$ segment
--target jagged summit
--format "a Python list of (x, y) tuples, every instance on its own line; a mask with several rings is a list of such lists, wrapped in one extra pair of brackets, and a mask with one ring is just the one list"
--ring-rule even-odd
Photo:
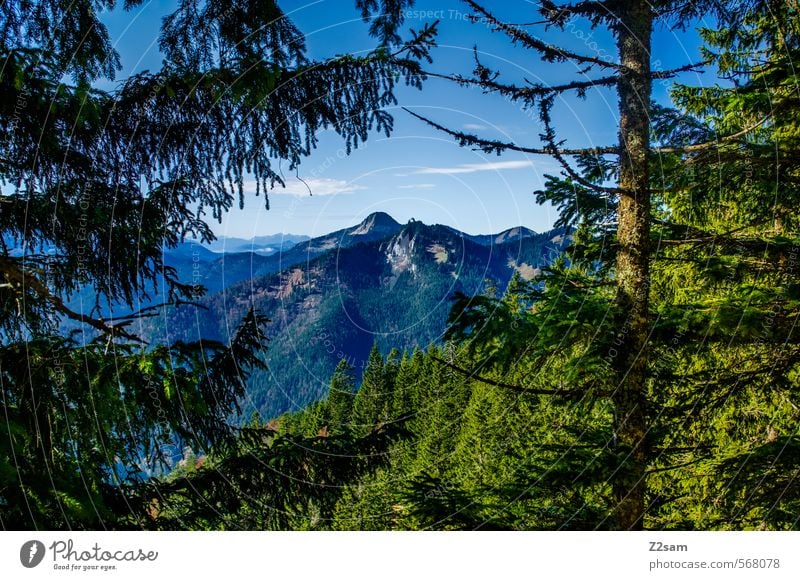
[(351, 235), (361, 235), (377, 231), (386, 230), (394, 231), (401, 225), (388, 214), (384, 212), (374, 212), (368, 216), (359, 224), (352, 229), (349, 233)]

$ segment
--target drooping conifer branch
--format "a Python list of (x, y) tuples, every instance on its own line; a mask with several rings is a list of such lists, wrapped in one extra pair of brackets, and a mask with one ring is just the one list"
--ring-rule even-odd
[(677, 75), (684, 72), (694, 72), (700, 74), (705, 71), (700, 67), (702, 67), (710, 63), (707, 59), (696, 63), (692, 63), (675, 68), (662, 71), (655, 71), (651, 72), (651, 78), (656, 79), (668, 79), (673, 78)]
[(22, 291), (27, 288), (33, 290), (38, 297), (53, 309), (55, 313), (71, 320), (82, 323), (110, 337), (117, 337), (136, 342), (143, 342), (140, 338), (124, 330), (129, 323), (110, 324), (105, 320), (76, 312), (65, 304), (62, 298), (52, 293), (36, 274), (28, 272), (13, 259), (0, 257), (0, 271), (6, 280), (8, 287)]
[(447, 75), (436, 73), (426, 72), (426, 76), (453, 81), (462, 86), (475, 86), (483, 88), (487, 92), (493, 92), (501, 95), (512, 101), (523, 101), (529, 104), (534, 104), (537, 98), (556, 93), (561, 93), (569, 91), (576, 91), (580, 97), (590, 88), (613, 86), (617, 81), (617, 75), (584, 81), (578, 81), (557, 85), (549, 86), (541, 84), (532, 84), (526, 87), (510, 84), (501, 83), (496, 80), (497, 73), (483, 77), (466, 77), (462, 75)]
[(496, 30), (505, 33), (513, 43), (539, 52), (545, 62), (561, 62), (570, 61), (580, 64), (592, 65), (619, 71), (625, 70), (622, 65), (596, 57), (579, 54), (558, 46), (550, 44), (515, 26), (510, 25), (499, 19), (485, 7), (473, 0), (464, 0), (478, 15), (478, 19), (483, 19)]
[(654, 148), (653, 151), (660, 154), (685, 153), (691, 153), (700, 152), (716, 148), (724, 144), (733, 142), (745, 136), (763, 125), (772, 118), (771, 113), (757, 122), (735, 133), (721, 137), (717, 140), (691, 145), (672, 147), (664, 147)]
[(560, 149), (563, 142), (556, 142), (556, 134), (551, 122), (550, 110), (552, 106), (552, 97), (548, 97), (540, 102), (540, 118), (545, 128), (545, 132), (539, 136), (548, 144), (547, 150), (551, 151), (551, 155), (558, 161), (570, 179), (586, 188), (599, 193), (614, 195), (618, 195), (625, 192), (620, 188), (614, 187), (605, 187), (592, 182), (582, 176), (574, 170), (564, 157), (566, 154)]
[[(452, 136), (463, 146), (474, 146), (487, 153), (499, 153), (506, 150), (539, 155), (553, 155), (553, 150), (549, 148), (536, 148), (521, 146), (514, 143), (482, 138), (475, 135), (450, 129), (424, 116), (403, 107), (405, 111), (434, 128)], [(562, 155), (594, 155), (617, 154), (617, 147), (595, 147), (593, 148), (581, 148), (571, 149), (559, 148), (556, 152)]]
[(586, 392), (566, 389), (537, 389), (513, 384), (488, 378), (479, 374), (479, 370), (474, 370), (466, 369), (436, 356), (431, 356), (432, 359), (446, 367), (470, 379), (486, 384), (504, 389), (515, 393), (533, 395), (558, 396), (566, 398), (572, 398), (584, 396)]

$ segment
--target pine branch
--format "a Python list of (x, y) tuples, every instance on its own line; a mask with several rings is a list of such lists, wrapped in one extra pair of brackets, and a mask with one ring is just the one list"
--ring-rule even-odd
[(149, 318), (159, 315), (156, 311), (168, 306), (172, 306), (176, 307), (183, 306), (193, 306), (207, 311), (209, 307), (199, 302), (184, 300), (176, 299), (178, 300), (167, 301), (157, 304), (144, 307), (130, 314), (118, 316), (114, 316), (114, 320), (120, 321), (127, 320), (137, 320), (143, 318)]
[(432, 359), (448, 368), (457, 372), (470, 379), (490, 385), (502, 388), (517, 393), (535, 395), (552, 395), (566, 397), (579, 397), (584, 395), (585, 393), (577, 391), (572, 391), (564, 389), (535, 389), (507, 383), (487, 378), (479, 375), (477, 370), (468, 370), (433, 355)]
[(118, 337), (141, 343), (145, 343), (142, 339), (123, 330), (122, 327), (127, 326), (130, 322), (126, 322), (119, 324), (107, 324), (104, 320), (95, 318), (79, 313), (75, 312), (69, 308), (57, 297), (51, 296), (50, 300), (56, 308), (59, 313), (72, 320), (83, 323), (111, 337)]
[(734, 141), (746, 135), (759, 127), (769, 120), (773, 116), (769, 114), (756, 123), (738, 132), (721, 138), (717, 140), (699, 144), (676, 147), (665, 147), (653, 149), (653, 152), (661, 154), (680, 153), (688, 153), (708, 150), (719, 146), (724, 143)]
[(26, 272), (10, 259), (2, 258), (0, 262), (0, 268), (11, 287), (30, 288), (46, 302), (50, 304), (58, 313), (70, 319), (87, 325), (111, 337), (119, 337), (138, 342), (143, 342), (140, 338), (122, 329), (130, 323), (128, 322), (116, 325), (110, 324), (103, 320), (75, 312), (66, 305), (61, 298), (51, 293), (44, 283), (35, 276)]
[(765, 220), (756, 220), (742, 226), (731, 229), (721, 233), (716, 233), (708, 231), (686, 224), (680, 224), (657, 219), (653, 221), (654, 226), (659, 226), (674, 235), (683, 235), (683, 238), (667, 239), (658, 238), (659, 243), (687, 243), (708, 242), (715, 241), (735, 243), (740, 240), (733, 237), (734, 235), (753, 227), (764, 226)]
[(549, 145), (548, 149), (553, 152), (550, 154), (556, 159), (570, 178), (575, 182), (592, 191), (614, 195), (618, 195), (624, 193), (622, 189), (618, 188), (611, 188), (598, 185), (584, 178), (576, 172), (564, 158), (563, 153), (559, 151), (560, 143), (556, 143), (555, 138), (555, 132), (551, 124), (550, 115), (550, 108), (552, 104), (551, 96), (540, 103), (540, 117), (545, 127), (545, 133), (540, 136)]
[(710, 60), (706, 60), (696, 63), (692, 63), (676, 68), (663, 71), (655, 71), (651, 73), (651, 79), (669, 79), (682, 72), (689, 72), (702, 73), (705, 71), (697, 70), (698, 68), (709, 64)]
[(571, 91), (576, 91), (580, 94), (584, 93), (587, 89), (597, 87), (610, 86), (617, 83), (618, 75), (613, 75), (585, 81), (576, 81), (560, 85), (548, 86), (537, 84), (527, 87), (521, 87), (516, 85), (500, 83), (494, 80), (495, 76), (484, 78), (469, 78), (462, 75), (448, 75), (429, 72), (424, 72), (426, 76), (448, 80), (463, 86), (480, 86), (488, 92), (494, 92), (509, 98), (511, 101), (524, 100), (531, 102), (538, 97)]
[(594, 0), (589, 0), (571, 4), (562, 4), (556, 5), (552, 0), (540, 0), (540, 5), (539, 12), (545, 18), (548, 25), (555, 26), (562, 30), (569, 20), (571, 16), (576, 15), (586, 17), (594, 21), (600, 17), (611, 15), (611, 11), (606, 2)]
[[(479, 62), (476, 54), (476, 63), (475, 76), (470, 78), (459, 74), (450, 75), (424, 71), (425, 76), (452, 81), (462, 86), (479, 86), (489, 92), (495, 92), (514, 101), (522, 100), (532, 103), (537, 98), (572, 91), (576, 91), (580, 97), (585, 96), (586, 91), (591, 88), (611, 86), (617, 84), (624, 73), (620, 73), (583, 81), (575, 81), (558, 85), (548, 86), (538, 83), (528, 83), (532, 86), (525, 87), (497, 82), (500, 73), (491, 71), (488, 67)], [(697, 67), (706, 63), (703, 61), (664, 71), (659, 71), (652, 73), (652, 79), (669, 79), (681, 72), (691, 71), (698, 72)]]
[[(553, 155), (554, 151), (550, 148), (535, 148), (520, 146), (513, 143), (486, 139), (471, 134), (449, 129), (423, 116), (403, 107), (406, 112), (434, 128), (452, 136), (458, 140), (460, 145), (474, 145), (486, 153), (499, 153), (506, 150), (541, 155)], [(594, 148), (558, 149), (554, 152), (563, 155), (601, 155), (618, 153), (618, 147), (592, 147)]]
[(701, 457), (688, 461), (663, 467), (655, 468), (650, 469), (645, 472), (648, 474), (652, 474), (662, 472), (671, 471), (679, 469), (699, 463), (705, 461), (709, 458), (705, 456), (701, 456)]
[(662, 447), (656, 446), (652, 448), (653, 453), (660, 455), (676, 454), (681, 453), (696, 452), (700, 451), (707, 452), (713, 450), (716, 446), (705, 444), (698, 444), (691, 446), (672, 446)]
[(498, 19), (487, 9), (473, 0), (464, 0), (470, 7), (497, 30), (506, 34), (513, 43), (521, 45), (526, 48), (534, 50), (540, 53), (545, 62), (564, 62), (568, 60), (582, 64), (594, 65), (604, 68), (620, 71), (626, 70), (622, 65), (599, 58), (576, 53), (557, 46), (549, 44), (519, 28), (506, 23)]

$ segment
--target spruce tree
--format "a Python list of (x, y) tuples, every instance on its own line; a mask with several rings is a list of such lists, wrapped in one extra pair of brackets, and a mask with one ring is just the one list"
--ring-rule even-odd
[(663, 525), (737, 529), (797, 527), (798, 496), (793, 483), (800, 466), (794, 436), (800, 392), (797, 341), (793, 327), (800, 313), (796, 262), (800, 247), (800, 225), (796, 210), (800, 188), (793, 160), (800, 151), (798, 135), (798, 78), (793, 64), (800, 53), (797, 6), (758, 1), (741, 14), (737, 26), (702, 30), (704, 52), (723, 82), (713, 87), (678, 85), (672, 91), (675, 108), (658, 108), (653, 127), (663, 171), (657, 185), (663, 189), (657, 196), (662, 210), (654, 219), (658, 248), (654, 261), (654, 283), (657, 297), (659, 358), (652, 371), (659, 447), (667, 451), (655, 469), (653, 501), (658, 507), (654, 514)]
[(378, 349), (377, 344), (373, 344), (364, 371), (361, 384), (354, 402), (353, 417), (354, 427), (361, 433), (370, 432), (383, 418), (383, 410), (390, 394), (390, 390), (386, 378), (383, 358)]
[[(476, 56), (473, 76), (441, 75), (465, 86), (474, 86), (538, 112), (542, 129), (540, 147), (489, 139), (447, 128), (432, 120), (416, 115), (436, 128), (454, 136), (460, 144), (499, 154), (510, 151), (553, 157), (563, 169), (560, 176), (548, 176), (544, 190), (537, 192), (537, 201), (554, 203), (560, 215), (556, 225), (576, 229), (569, 259), (556, 262), (529, 291), (536, 304), (519, 317), (511, 306), (487, 297), (459, 298), (453, 311), (451, 337), (470, 342), (480, 357), (469, 371), (470, 377), (496, 365), (508, 369), (521, 354), (539, 361), (541, 369), (559, 367), (541, 387), (534, 376), (516, 384), (492, 381), (497, 387), (569, 401), (606, 401), (611, 404), (612, 428), (606, 441), (600, 442), (603, 430), (597, 431), (599, 448), (609, 451), (603, 457), (605, 469), (593, 475), (611, 482), (611, 509), (598, 521), (583, 524), (630, 530), (643, 528), (648, 507), (648, 470), (663, 451), (654, 445), (652, 375), (651, 339), (657, 320), (652, 303), (653, 223), (660, 206), (653, 207), (654, 180), (650, 171), (657, 148), (651, 144), (652, 81), (669, 79), (684, 71), (699, 69), (703, 63), (689, 63), (674, 70), (654, 70), (651, 41), (654, 25), (684, 28), (701, 15), (711, 15), (723, 25), (734, 24), (725, 2), (648, 2), (644, 1), (555, 3), (540, 1), (539, 22), (525, 25), (509, 24), (480, 2), (465, 0), (476, 21), (486, 23), (521, 49), (538, 55), (543, 63), (563, 62), (580, 67), (582, 77), (566, 83), (515, 83), (504, 79), (501, 71), (491, 69)], [(609, 89), (615, 90), (619, 106), (618, 143), (585, 148), (566, 146), (553, 125), (552, 109), (561, 96), (581, 96)], [(564, 31), (581, 25), (606, 28), (614, 37), (616, 57), (577, 51), (546, 42), (533, 32), (533, 26)]]
[[(294, 170), (316, 145), (319, 131), (333, 128), (349, 153), (375, 131), (388, 135), (393, 121), (383, 108), (394, 103), (393, 91), (398, 80), (420, 87), (420, 59), (425, 59), (435, 31), (429, 27), (402, 42), (396, 31), (403, 19), (403, 3), (357, 1), (366, 18), (378, 12), (371, 29), (381, 45), (369, 54), (316, 61), (307, 56), (304, 37), (275, 2), (242, 3), (226, 0), (180, 1), (163, 22), (158, 43), (164, 58), (159, 70), (138, 73), (105, 90), (121, 66), (99, 12), (115, 8), (114, 2), (7, 1), (0, 6), (0, 125), (4, 141), (0, 163), (0, 311), (2, 410), (8, 428), (0, 439), (0, 526), (7, 528), (77, 528), (117, 526), (117, 515), (130, 513), (122, 483), (166, 468), (185, 443), (200, 451), (235, 444), (236, 429), (229, 420), (238, 410), (249, 368), (260, 364), (266, 319), (251, 311), (226, 341), (144, 346), (138, 334), (141, 319), (157, 315), (160, 305), (193, 301), (203, 290), (163, 264), (163, 251), (188, 238), (203, 242), (214, 239), (206, 218), (218, 219), (236, 203), (243, 207), (246, 181), (254, 180), (257, 196), (284, 184), (280, 168)], [(70, 300), (87, 293), (95, 298), (89, 310), (75, 310)], [(165, 288), (161, 297), (147, 296), (148, 288)], [(136, 0), (124, 4), (127, 11), (139, 5)]]
[(414, 353), (410, 356), (404, 351), (399, 363), (392, 392), (392, 407), (391, 418), (394, 420), (409, 419), (412, 414), (416, 406), (414, 401), (416, 374), (413, 367), (413, 358), (418, 355), (419, 351), (415, 349)]
[(326, 400), (327, 418), (330, 434), (338, 434), (344, 432), (350, 427), (353, 414), (354, 400), (356, 393), (354, 374), (354, 368), (343, 358), (338, 364), (332, 377), (329, 392)]

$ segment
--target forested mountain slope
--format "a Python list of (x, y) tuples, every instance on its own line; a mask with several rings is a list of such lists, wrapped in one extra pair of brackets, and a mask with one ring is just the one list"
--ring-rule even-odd
[[(356, 226), (304, 242), (277, 256), (250, 256), (259, 262), (258, 273), (202, 300), (202, 308), (187, 305), (168, 312), (154, 324), (150, 340), (159, 343), (203, 337), (224, 340), (252, 306), (269, 317), (269, 347), (265, 354), (268, 370), (256, 370), (249, 382), (250, 404), (263, 416), (269, 417), (288, 410), (296, 410), (319, 398), (326, 391), (331, 373), (342, 357), (361, 371), (373, 342), (383, 349), (424, 347), (441, 339), (455, 292), (476, 295), (491, 287), (502, 293), (515, 272), (528, 279), (559, 255), (567, 237), (562, 229), (540, 234), (519, 227), (490, 236), (470, 236), (446, 226), (428, 225), (415, 221), (402, 226), (386, 214), (375, 213)], [(217, 262), (207, 265), (216, 277)], [(279, 273), (268, 270), (283, 266)], [(228, 269), (232, 258), (226, 255)]]

